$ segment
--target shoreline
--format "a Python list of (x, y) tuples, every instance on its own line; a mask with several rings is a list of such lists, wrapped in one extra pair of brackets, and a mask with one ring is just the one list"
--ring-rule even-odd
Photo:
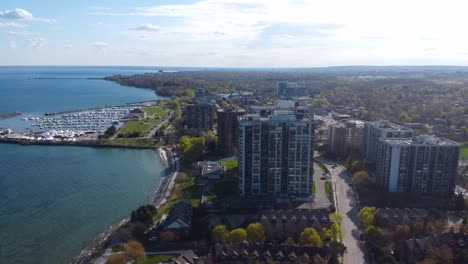
[(153, 149), (158, 146), (127, 146), (121, 145), (101, 144), (98, 140), (80, 141), (70, 142), (62, 141), (56, 142), (58, 141), (42, 141), (34, 140), (14, 139), (0, 138), (0, 144), (12, 144), (24, 146), (35, 146), (33, 145), (42, 146), (73, 146), (82, 147), (105, 148), (113, 148), (136, 149)]
[[(175, 178), (177, 174), (179, 166), (174, 157), (172, 151), (165, 147), (152, 148), (158, 155), (166, 169), (164, 170), (169, 170), (165, 176), (161, 180), (151, 197), (150, 202), (153, 205), (157, 208), (161, 207), (166, 201), (166, 199), (172, 190)], [(105, 251), (110, 238), (116, 230), (130, 221), (129, 216), (118, 223), (107, 226), (104, 231), (95, 236), (87, 245), (83, 246), (80, 252), (70, 263), (81, 264), (89, 263), (94, 259), (98, 258), (100, 253)], [(169, 155), (170, 160), (166, 159)]]

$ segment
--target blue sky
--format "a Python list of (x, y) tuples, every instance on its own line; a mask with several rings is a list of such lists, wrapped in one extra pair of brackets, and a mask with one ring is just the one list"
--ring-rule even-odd
[(78, 1), (48, 0), (2, 1), (0, 8), (0, 65), (137, 65), (160, 66), (243, 67), (298, 67), (355, 65), (468, 65), (468, 37), (466, 33), (468, 2), (460, 0), (410, 0), (383, 1), (379, 0), (207, 0), (188, 1), (176, 0), (166, 1), (134, 0), (130, 1), (108, 0), (82, 0)]

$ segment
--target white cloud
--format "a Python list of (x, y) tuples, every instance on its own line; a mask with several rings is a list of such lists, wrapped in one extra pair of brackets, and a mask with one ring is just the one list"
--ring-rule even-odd
[(67, 40), (66, 42), (65, 40), (64, 47), (65, 49), (69, 49), (73, 48), (73, 46), (72, 42)]
[(9, 44), (9, 48), (12, 49), (17, 49), (17, 45), (16, 42), (12, 41), (10, 41)]
[(160, 30), (160, 27), (155, 25), (149, 24), (145, 24), (143, 25), (131, 28), (129, 28), (129, 30), (142, 31), (156, 31)]
[(19, 8), (17, 8), (12, 10), (0, 11), (0, 19), (17, 20), (26, 20), (33, 21), (48, 22), (52, 22), (52, 19), (34, 17), (29, 11)]
[(19, 28), (24, 28), (28, 26), (25, 24), (23, 24), (11, 22), (4, 23), (0, 22), (0, 28), (4, 27)]
[(28, 39), (28, 42), (31, 47), (38, 49), (44, 46), (47, 42), (47, 40), (43, 38), (30, 38), (32, 39)]
[(96, 43), (92, 43), (92, 45), (98, 52), (102, 52), (106, 50), (110, 45), (108, 43), (102, 42), (94, 42)]
[(29, 32), (25, 31), (7, 31), (7, 34), (15, 36), (24, 36), (29, 35)]

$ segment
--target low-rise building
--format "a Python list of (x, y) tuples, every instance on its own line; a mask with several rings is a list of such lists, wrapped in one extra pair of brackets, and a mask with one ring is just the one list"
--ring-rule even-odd
[(375, 220), (378, 225), (384, 227), (392, 228), (396, 225), (401, 224), (405, 224), (409, 225), (422, 222), (427, 218), (428, 214), (427, 210), (423, 209), (413, 208), (378, 208), (375, 214)]
[(466, 255), (468, 248), (468, 234), (448, 232), (446, 233), (437, 234), (421, 238), (413, 238), (406, 240), (398, 241), (395, 247), (395, 255), (397, 260), (404, 261), (404, 263), (415, 263), (423, 260), (431, 249), (438, 248), (445, 246), (450, 249), (453, 259), (458, 259), (464, 255)]
[(139, 119), (148, 117), (145, 111), (143, 109), (139, 108), (136, 108), (128, 112), (127, 118), (133, 119), (134, 118)]
[(161, 218), (160, 223), (150, 231), (150, 240), (154, 240), (154, 238), (158, 238), (162, 232), (170, 231), (174, 234), (176, 239), (184, 239), (188, 238), (191, 229), (192, 223), (193, 208), (191, 204), (185, 201), (181, 201), (173, 206), (170, 210), (169, 214), (165, 215)]
[(330, 228), (331, 222), (329, 215), (329, 211), (325, 209), (310, 210), (302, 209), (297, 210), (264, 210), (259, 212), (257, 219), (262, 225), (266, 235), (269, 240), (282, 241), (286, 240), (289, 237), (298, 237), (301, 232), (308, 227), (312, 227), (317, 230), (322, 230), (323, 227)]
[(199, 168), (200, 168), (200, 172), (201, 178), (205, 179), (214, 180), (220, 180), (223, 174), (223, 167), (221, 162), (215, 161), (201, 161), (197, 163)]
[(244, 242), (246, 243), (232, 244), (216, 244), (212, 251), (213, 257), (212, 261), (215, 263), (227, 263), (231, 264), (252, 263), (314, 263), (314, 257), (317, 255), (322, 258), (326, 258), (327, 250), (323, 247), (319, 247), (296, 245), (291, 245), (271, 243), (252, 243)]

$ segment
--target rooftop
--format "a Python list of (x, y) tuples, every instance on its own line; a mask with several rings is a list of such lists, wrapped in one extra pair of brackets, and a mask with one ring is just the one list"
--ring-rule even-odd
[(379, 120), (381, 121), (370, 122), (370, 124), (376, 127), (386, 129), (390, 129), (400, 131), (412, 131), (412, 129), (396, 124), (391, 122), (387, 120)]
[(435, 137), (436, 136), (426, 135), (422, 135), (411, 138), (381, 138), (382, 141), (390, 144), (397, 145), (414, 145), (423, 146), (423, 145), (427, 146), (431, 145), (446, 146), (459, 146), (460, 144), (454, 141), (448, 139)]

